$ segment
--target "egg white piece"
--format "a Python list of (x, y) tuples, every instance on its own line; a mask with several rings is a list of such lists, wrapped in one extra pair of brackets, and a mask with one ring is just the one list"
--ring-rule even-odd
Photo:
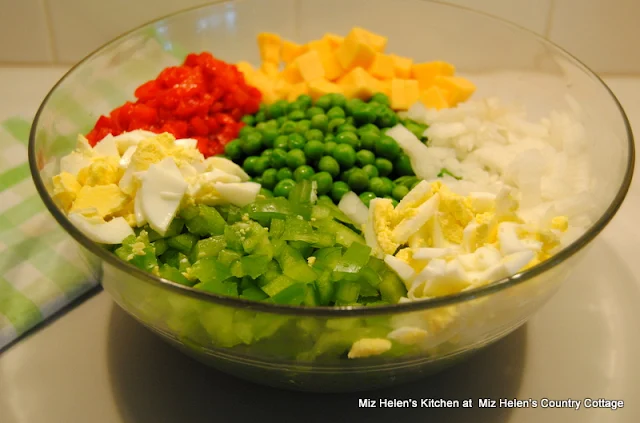
[(113, 137), (106, 137), (94, 146), (93, 150), (97, 155), (107, 157), (115, 157), (120, 158), (120, 154), (115, 140)]
[(70, 154), (65, 156), (60, 159), (60, 171), (70, 173), (76, 178), (80, 170), (92, 164), (92, 159), (83, 154), (73, 152)]
[(506, 255), (527, 250), (530, 248), (518, 237), (516, 230), (519, 226), (519, 225), (512, 222), (501, 222), (498, 227), (498, 239), (500, 246), (500, 250), (503, 255)]
[(229, 183), (223, 183), (215, 182), (214, 187), (222, 199), (239, 207), (243, 207), (255, 201), (256, 198), (261, 188), (260, 184), (253, 182)]
[(417, 208), (416, 213), (413, 217), (401, 221), (392, 232), (392, 237), (395, 243), (404, 244), (412, 234), (416, 232), (426, 224), (426, 222), (434, 216), (438, 209), (440, 199), (440, 195), (436, 193), (424, 203)]
[(205, 169), (211, 170), (216, 169), (220, 170), (232, 175), (239, 177), (241, 182), (246, 182), (250, 180), (249, 175), (238, 165), (232, 161), (225, 158), (219, 157), (209, 157), (204, 161), (204, 165)]
[(102, 244), (107, 244), (112, 245), (117, 244), (121, 244), (123, 240), (134, 233), (132, 229), (123, 217), (118, 217), (113, 219), (108, 222), (98, 218), (93, 218), (87, 217), (79, 213), (70, 213), (68, 216), (69, 220), (90, 239), (95, 242)]
[(413, 253), (412, 258), (418, 260), (427, 260), (444, 257), (452, 253), (454, 251), (449, 248), (417, 248), (413, 249)]
[(197, 143), (199, 142), (195, 139), (187, 138), (183, 139), (176, 139), (174, 142), (175, 145), (186, 149), (193, 149), (197, 148)]
[[(158, 135), (150, 131), (140, 130), (133, 130), (135, 131), (125, 132), (116, 136), (107, 135), (105, 139), (108, 137), (112, 137), (116, 144), (120, 153), (123, 154), (128, 149), (133, 146), (137, 146), (140, 142), (148, 138), (157, 136)], [(97, 144), (99, 144), (103, 141), (101, 141)]]
[(134, 153), (136, 152), (137, 146), (130, 146), (123, 154), (120, 159), (119, 164), (121, 168), (126, 169), (128, 168), (131, 162), (131, 159)]
[(384, 261), (400, 278), (404, 282), (407, 287), (410, 287), (411, 282), (414, 278), (416, 274), (414, 270), (410, 265), (403, 261), (391, 255), (386, 254)]
[(496, 199), (496, 195), (488, 192), (470, 192), (469, 196), (471, 200), (471, 205), (476, 213), (482, 213), (490, 211), (494, 206)]
[(367, 220), (368, 212), (369, 212), (365, 204), (361, 200), (357, 194), (352, 191), (350, 191), (342, 197), (338, 205), (339, 209), (344, 213), (357, 224), (361, 226), (366, 224)]
[(507, 256), (503, 258), (502, 262), (510, 276), (517, 273), (524, 267), (534, 259), (535, 255), (534, 251), (521, 251)]
[(422, 343), (428, 335), (427, 331), (423, 329), (415, 327), (401, 327), (394, 330), (387, 335), (387, 338), (406, 345), (414, 345)]
[(372, 254), (380, 259), (384, 259), (384, 253), (378, 241), (375, 231), (374, 227), (375, 213), (376, 209), (383, 199), (378, 198), (371, 200), (369, 207), (368, 214), (366, 222), (364, 226), (364, 231), (365, 241), (368, 246), (372, 249)]
[(134, 216), (136, 221), (136, 225), (139, 227), (144, 226), (147, 222), (144, 214), (142, 210), (141, 197), (142, 199), (141, 195), (136, 195), (134, 198)]
[[(140, 189), (136, 195), (141, 197), (140, 202), (142, 212), (150, 227), (160, 234), (164, 235), (176, 214), (187, 188), (187, 184), (172, 158), (166, 158), (159, 163), (151, 165), (142, 178), (142, 183)], [(171, 193), (175, 194), (171, 199), (165, 193)]]

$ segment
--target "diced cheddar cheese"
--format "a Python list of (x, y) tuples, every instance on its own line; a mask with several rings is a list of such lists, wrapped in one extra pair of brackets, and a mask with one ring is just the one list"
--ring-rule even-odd
[(256, 72), (256, 70), (253, 65), (245, 61), (241, 61), (236, 64), (236, 66), (241, 73), (245, 74), (245, 78), (247, 77), (246, 75), (251, 73)]
[(319, 53), (315, 50), (310, 50), (296, 58), (294, 62), (298, 68), (301, 76), (304, 81), (308, 82), (325, 77), (325, 70)]
[(417, 81), (397, 78), (391, 79), (391, 93), (390, 98), (391, 108), (395, 110), (406, 110), (419, 100), (420, 94), (419, 86)]
[(290, 102), (295, 101), (298, 97), (299, 96), (305, 94), (309, 95), (309, 88), (307, 83), (305, 82), (301, 82), (291, 86), (287, 99)]
[(376, 53), (373, 61), (370, 66), (368, 70), (370, 74), (377, 78), (382, 79), (390, 79), (394, 77), (395, 73), (394, 61), (391, 56), (380, 53)]
[(349, 33), (340, 46), (336, 49), (335, 53), (342, 68), (348, 71), (357, 67), (368, 68), (375, 56), (376, 51), (371, 45), (367, 37), (366, 37), (360, 32), (354, 29)]
[(428, 108), (435, 109), (439, 110), (440, 109), (449, 107), (447, 100), (448, 93), (441, 88), (437, 86), (432, 86), (426, 90), (422, 92), (419, 99), (424, 106)]
[(282, 78), (286, 81), (291, 84), (295, 84), (303, 81), (297, 62), (295, 61), (285, 67), (281, 74)]
[(258, 44), (262, 61), (265, 62), (269, 62), (279, 64), (280, 60), (280, 53), (282, 41), (279, 35), (271, 33), (260, 33), (257, 37)]
[(335, 83), (329, 81), (325, 79), (320, 79), (309, 82), (308, 86), (309, 90), (309, 95), (315, 100), (322, 96), (326, 94), (333, 93), (343, 93), (343, 90), (341, 86)]
[(414, 64), (412, 68), (411, 76), (418, 81), (422, 90), (425, 90), (433, 85), (436, 76), (453, 76), (455, 72), (455, 67), (447, 62), (439, 61), (435, 61), (431, 62)]
[(287, 40), (283, 40), (281, 47), (281, 56), (282, 60), (287, 64), (291, 63), (300, 55), (305, 52), (305, 48), (298, 44)]
[(411, 76), (413, 61), (412, 59), (395, 55), (390, 55), (394, 62), (395, 77), (400, 78), (406, 79), (411, 78)]
[(278, 78), (275, 83), (273, 87), (274, 92), (280, 99), (285, 98), (287, 97), (292, 88), (292, 85), (282, 78)]
[(262, 73), (271, 78), (276, 78), (279, 74), (279, 67), (277, 64), (270, 62), (263, 62), (260, 69)]
[(382, 80), (378, 81), (378, 88), (379, 92), (381, 92), (390, 97), (391, 95), (391, 81), (392, 80), (388, 79), (386, 80)]
[(322, 39), (309, 42), (307, 46), (310, 51), (317, 51), (320, 57), (325, 73), (325, 78), (331, 81), (338, 79), (343, 74), (343, 70), (338, 61), (334, 53), (334, 50), (328, 39), (325, 37)]
[(450, 107), (454, 107), (459, 103), (467, 100), (476, 90), (476, 86), (470, 81), (462, 77), (448, 76), (436, 76), (434, 80), (434, 84), (448, 92), (448, 103)]
[(368, 100), (374, 94), (379, 91), (379, 81), (377, 80), (361, 67), (356, 67), (339, 80), (339, 85), (343, 87), (345, 95), (350, 98), (359, 98), (363, 100)]
[(344, 40), (344, 37), (332, 33), (328, 33), (324, 35), (323, 39), (327, 40), (332, 48), (334, 50), (341, 45)]
[(359, 27), (356, 27), (351, 30), (357, 32), (362, 38), (366, 39), (376, 52), (382, 53), (385, 49), (387, 44), (388, 38), (371, 32)]
[(247, 84), (251, 85), (255, 87), (262, 93), (263, 97), (263, 101), (268, 104), (275, 102), (278, 99), (274, 91), (274, 81), (262, 73), (258, 71), (253, 72), (244, 74)]

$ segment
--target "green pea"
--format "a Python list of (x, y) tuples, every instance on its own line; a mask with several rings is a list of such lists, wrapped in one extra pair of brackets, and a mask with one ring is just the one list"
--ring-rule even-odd
[(345, 118), (346, 116), (345, 111), (340, 107), (335, 107), (335, 106), (328, 110), (326, 114), (329, 119), (340, 118)]
[(357, 162), (360, 167), (364, 167), (366, 165), (371, 165), (375, 163), (375, 155), (371, 151), (362, 149), (356, 153), (356, 158)]
[(376, 114), (374, 109), (371, 105), (367, 104), (363, 104), (355, 109), (353, 113), (355, 120), (359, 125), (363, 125), (369, 123), (373, 123), (376, 119)]
[(270, 158), (270, 163), (272, 168), (278, 169), (282, 168), (286, 166), (286, 160), (287, 154), (286, 150), (278, 148), (277, 148), (275, 149), (274, 149), (272, 154)]
[(333, 198), (334, 202), (338, 203), (346, 193), (350, 192), (351, 190), (348, 184), (344, 182), (340, 181), (338, 181), (333, 184), (331, 191), (331, 197)]
[(242, 148), (240, 140), (237, 139), (232, 141), (225, 145), (225, 153), (231, 160), (236, 161), (242, 158), (243, 154)]
[(260, 122), (262, 123), (258, 123), (255, 127), (256, 130), (262, 133), (267, 127), (268, 127), (266, 122)]
[(396, 175), (401, 176), (411, 176), (415, 174), (412, 168), (411, 161), (408, 155), (404, 154), (400, 154), (397, 158), (394, 164), (394, 168)]
[(370, 202), (377, 197), (373, 192), (368, 191), (360, 194), (359, 196), (362, 202), (368, 207), (370, 206)]
[(376, 145), (381, 137), (378, 134), (371, 131), (372, 132), (368, 132), (361, 134), (360, 139), (362, 148), (369, 150), (374, 150)]
[(273, 153), (273, 149), (265, 149), (261, 154), (261, 156), (266, 157), (270, 157)]
[(278, 100), (271, 105), (268, 110), (269, 116), (276, 119), (284, 116), (287, 114), (287, 110), (288, 102), (287, 102), (283, 100)]
[(324, 139), (324, 135), (321, 130), (315, 129), (310, 129), (305, 133), (305, 137), (307, 141), (312, 141), (314, 140), (321, 141)]
[(241, 121), (247, 125), (252, 126), (255, 124), (255, 118), (251, 115), (244, 115), (241, 120)]
[(393, 189), (393, 183), (390, 181), (379, 177), (375, 177), (370, 180), (369, 188), (373, 192), (378, 196), (381, 197), (387, 196), (391, 194)]
[(310, 107), (306, 112), (306, 117), (311, 120), (314, 116), (320, 115), (324, 115), (324, 110), (318, 107), (314, 106), (315, 107)]
[(294, 173), (293, 173), (295, 182), (298, 182), (309, 179), (315, 174), (315, 172), (311, 166), (306, 165), (302, 165), (295, 169)]
[(393, 160), (397, 158), (400, 154), (401, 150), (397, 142), (392, 138), (384, 134), (380, 139), (376, 145), (376, 151), (377, 155)]
[(288, 138), (288, 146), (289, 150), (298, 149), (302, 149), (306, 143), (305, 137), (297, 133), (293, 133), (295, 134), (290, 134)]
[(287, 157), (286, 159), (287, 165), (290, 169), (294, 169), (298, 167), (306, 164), (306, 157), (304, 153), (301, 149), (292, 149), (287, 153)]
[(352, 132), (357, 134), (357, 130), (354, 125), (348, 123), (344, 123), (346, 124), (341, 125), (337, 128), (337, 132), (339, 133), (346, 132)]
[(337, 93), (332, 93), (334, 94), (330, 94), (332, 102), (332, 106), (335, 107), (339, 107), (344, 108), (346, 105), (346, 98), (343, 94)]
[(359, 149), (361, 144), (358, 135), (354, 132), (342, 132), (337, 134), (335, 138), (338, 144), (346, 144), (351, 146), (355, 149)]
[(309, 131), (311, 127), (311, 123), (309, 120), (305, 119), (304, 120), (298, 121), (296, 125), (296, 132), (303, 135), (308, 131)]
[(275, 197), (288, 197), (291, 191), (295, 188), (296, 184), (294, 180), (290, 179), (283, 179), (276, 185), (273, 191)]
[(238, 138), (242, 139), (246, 139), (247, 136), (251, 133), (255, 132), (257, 130), (253, 127), (249, 126), (245, 126), (241, 128), (238, 134)]
[(349, 176), (347, 182), (353, 191), (359, 193), (364, 191), (368, 188), (369, 184), (369, 180), (367, 174), (361, 169), (354, 169)]
[(277, 170), (273, 168), (268, 169), (263, 172), (262, 176), (262, 185), (263, 187), (271, 190), (274, 188), (278, 181), (277, 176)]
[(424, 127), (416, 123), (410, 121), (404, 124), (405, 128), (415, 135), (418, 139), (423, 139)]
[(390, 102), (389, 98), (386, 94), (382, 93), (376, 93), (371, 97), (370, 102), (373, 102), (387, 106), (390, 106)]
[(354, 120), (353, 116), (349, 116), (345, 118), (345, 123), (351, 125), (355, 125), (355, 118)]
[(314, 115), (311, 119), (311, 128), (321, 130), (319, 131), (325, 132), (327, 131), (329, 123), (329, 121), (328, 117), (324, 114), (316, 114), (318, 115)]
[(260, 112), (256, 113), (254, 118), (256, 123), (264, 122), (266, 119), (266, 113), (263, 111), (258, 111)]
[(389, 128), (395, 126), (398, 122), (398, 118), (396, 114), (392, 110), (388, 109), (378, 115), (376, 119), (376, 124), (381, 128)]
[(288, 147), (289, 143), (289, 136), (287, 135), (279, 135), (274, 141), (273, 148), (276, 149), (281, 149), (286, 150), (290, 147)]
[(277, 179), (279, 182), (285, 180), (289, 179), (293, 180), (293, 173), (290, 168), (286, 168), (282, 167), (284, 168), (279, 169), (277, 173)]
[(325, 155), (332, 155), (337, 145), (337, 143), (333, 141), (328, 141), (330, 142), (325, 142), (324, 147), (324, 151)]
[(345, 124), (346, 120), (343, 118), (334, 118), (329, 121), (327, 130), (332, 133), (336, 133), (339, 127)]
[(375, 165), (378, 170), (379, 174), (382, 176), (388, 176), (393, 171), (393, 167), (392, 163), (388, 159), (382, 158), (377, 158), (375, 162)]
[(312, 181), (316, 181), (317, 185), (317, 192), (320, 196), (326, 194), (330, 192), (333, 184), (333, 179), (330, 173), (325, 171), (316, 173), (311, 177)]
[(305, 112), (301, 110), (294, 110), (290, 112), (289, 111), (288, 116), (289, 120), (294, 121), (299, 121), (304, 119), (305, 117)]
[(349, 177), (355, 168), (352, 168), (345, 171), (340, 174), (340, 180), (344, 182), (347, 182), (349, 178)]
[(275, 128), (271, 127), (267, 127), (262, 133), (262, 141), (266, 147), (270, 148), (273, 147), (274, 141), (279, 135), (279, 131)]
[(401, 200), (408, 194), (409, 190), (410, 189), (405, 186), (401, 185), (396, 185), (393, 189), (391, 194), (393, 198), (399, 201)]
[(256, 175), (255, 168), (256, 163), (259, 157), (255, 156), (250, 156), (245, 159), (243, 163), (243, 168), (247, 174), (252, 175)]
[(353, 116), (355, 110), (365, 104), (364, 101), (363, 101), (359, 99), (355, 98), (347, 101), (345, 107), (346, 111), (349, 116)]
[(285, 121), (280, 128), (280, 133), (284, 135), (288, 135), (296, 132), (297, 126), (296, 127), (296, 122), (290, 121)]
[(268, 157), (259, 157), (256, 161), (254, 165), (254, 173), (257, 175), (262, 175), (270, 166), (270, 158)]
[(306, 94), (300, 94), (296, 100), (296, 102), (302, 105), (303, 106), (305, 110), (312, 106), (313, 102), (313, 101), (312, 97)]
[(320, 97), (316, 100), (315, 105), (315, 106), (324, 110), (324, 111), (328, 111), (332, 106), (332, 100), (331, 96), (328, 94)]
[(276, 119), (276, 121), (278, 128), (282, 127), (282, 126), (287, 120), (286, 116), (281, 116)]
[(324, 141), (325, 143), (330, 142), (335, 142), (335, 135), (334, 135), (330, 133), (324, 135)]
[(355, 164), (356, 158), (356, 154), (354, 148), (347, 144), (338, 144), (333, 151), (332, 155), (341, 166), (346, 169), (351, 168)]
[(369, 164), (364, 166), (363, 165), (363, 169), (370, 179), (374, 178), (379, 176), (379, 172), (377, 167), (373, 164)]
[(358, 128), (358, 135), (362, 136), (362, 134), (371, 132), (372, 133), (379, 134), (380, 130), (376, 125), (372, 123), (368, 123), (368, 124), (363, 125)]
[(254, 155), (260, 152), (262, 148), (262, 135), (258, 132), (254, 132), (246, 136), (245, 140), (241, 140), (241, 145), (243, 152), (247, 155)]
[(263, 182), (263, 178), (260, 176), (256, 177), (255, 177), (250, 181), (260, 184), (261, 186)]
[(307, 157), (312, 160), (318, 160), (324, 155), (325, 149), (325, 145), (321, 141), (315, 140), (310, 140), (304, 147), (304, 152)]
[(267, 121), (266, 120), (265, 124), (267, 128), (277, 129), (279, 125), (276, 119), (271, 119)]
[(259, 192), (259, 195), (261, 195), (266, 198), (273, 198), (274, 196), (273, 192), (269, 189), (262, 187)]
[(330, 174), (334, 179), (338, 176), (340, 172), (340, 166), (338, 162), (334, 158), (330, 156), (325, 156), (320, 159), (317, 168), (322, 172), (326, 172)]

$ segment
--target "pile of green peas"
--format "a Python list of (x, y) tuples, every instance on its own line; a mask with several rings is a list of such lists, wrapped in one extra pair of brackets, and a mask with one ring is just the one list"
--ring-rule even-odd
[(269, 105), (263, 104), (256, 114), (243, 117), (244, 126), (236, 139), (225, 145), (225, 155), (238, 164), (257, 182), (262, 184), (264, 194), (287, 197), (298, 181), (309, 179), (316, 182), (319, 195), (328, 195), (337, 203), (349, 191), (355, 191), (367, 206), (371, 200), (377, 197), (391, 198), (394, 203), (402, 199), (415, 184), (416, 178), (406, 179), (414, 175), (409, 158), (394, 139), (386, 135), (386, 130), (401, 122), (421, 138), (426, 126), (402, 120), (389, 106), (389, 99), (384, 93), (376, 93), (368, 102), (358, 99), (347, 99), (341, 94), (328, 94), (318, 98), (315, 103), (309, 95), (302, 95), (292, 102), (281, 100)]

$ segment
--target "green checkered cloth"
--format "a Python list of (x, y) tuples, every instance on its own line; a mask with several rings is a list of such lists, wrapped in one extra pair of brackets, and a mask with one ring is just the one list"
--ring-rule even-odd
[(0, 350), (98, 284), (89, 266), (80, 254), (77, 245), (57, 223), (45, 208), (31, 179), (27, 158), (27, 146), (30, 121), (15, 117), (0, 124), (0, 213)]

